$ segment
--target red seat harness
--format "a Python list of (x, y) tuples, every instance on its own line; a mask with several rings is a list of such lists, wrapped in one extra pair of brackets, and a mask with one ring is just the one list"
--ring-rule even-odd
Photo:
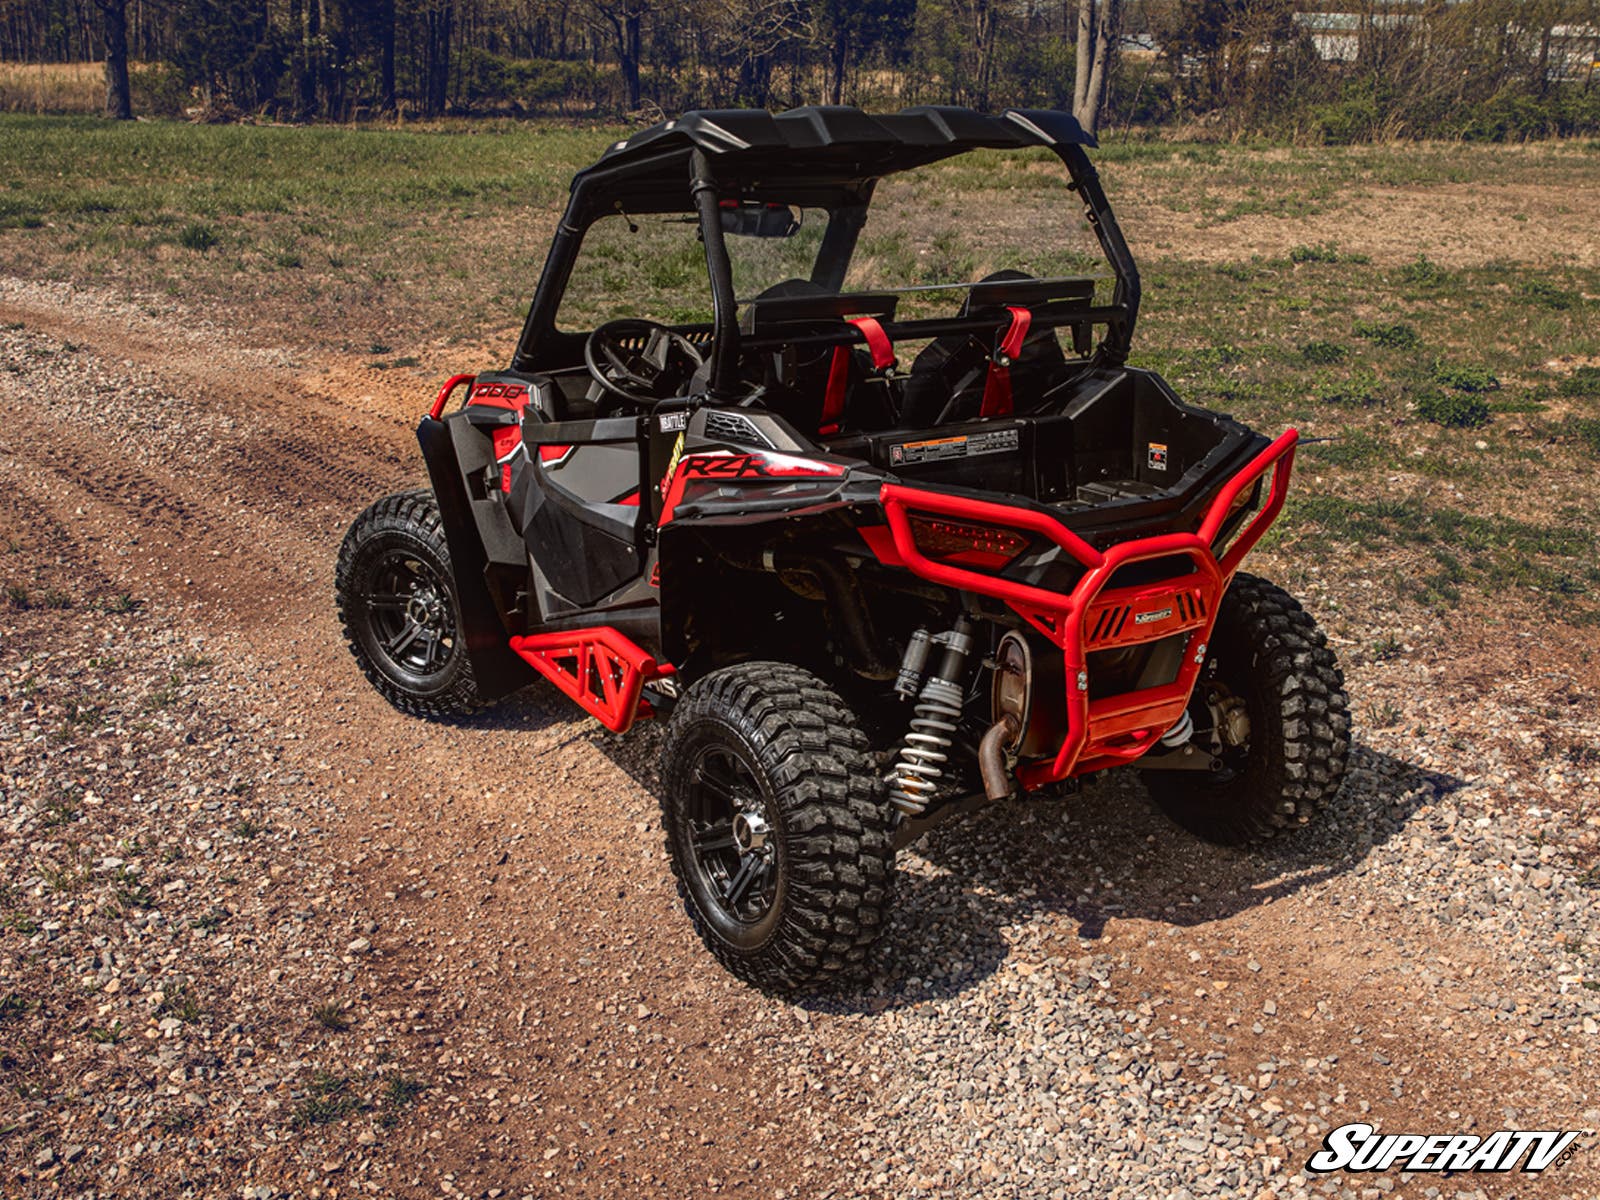
[[(1009, 371), (1012, 364), (1020, 354), (1031, 324), (1031, 310), (1021, 307), (1008, 307), (1011, 321), (990, 360), (979, 414), (980, 418), (1007, 416), (1014, 412)], [(818, 432), (822, 437), (839, 433), (849, 383), (850, 347), (842, 345), (834, 347)], [(874, 370), (884, 372), (895, 364), (894, 346), (878, 319), (867, 316), (848, 318), (863, 334), (870, 353)]]
[[(849, 381), (850, 347), (842, 345), (834, 347), (818, 433), (823, 436), (830, 436), (839, 432)], [(892, 342), (878, 319), (868, 316), (847, 319), (864, 334), (871, 357), (873, 368), (881, 373), (896, 364)]]
[(1007, 311), (1011, 314), (1011, 323), (991, 358), (979, 413), (980, 418), (1010, 415), (1014, 409), (1009, 372), (1010, 366), (1020, 354), (1031, 323), (1031, 311), (1021, 307), (1008, 307)]

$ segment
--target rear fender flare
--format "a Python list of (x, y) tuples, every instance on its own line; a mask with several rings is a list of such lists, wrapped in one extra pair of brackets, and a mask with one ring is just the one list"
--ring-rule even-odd
[(481, 699), (493, 700), (530, 685), (538, 677), (531, 667), (509, 648), (509, 637), (484, 579), (487, 559), (471, 506), (464, 488), (451, 431), (443, 421), (424, 416), (416, 432), (436, 501), (450, 554), (462, 633)]

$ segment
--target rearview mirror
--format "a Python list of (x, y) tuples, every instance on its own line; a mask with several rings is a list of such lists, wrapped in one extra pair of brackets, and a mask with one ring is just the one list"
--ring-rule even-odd
[(725, 202), (720, 211), (721, 228), (725, 235), (764, 238), (787, 238), (797, 233), (801, 226), (800, 214), (788, 205), (746, 201), (733, 203)]

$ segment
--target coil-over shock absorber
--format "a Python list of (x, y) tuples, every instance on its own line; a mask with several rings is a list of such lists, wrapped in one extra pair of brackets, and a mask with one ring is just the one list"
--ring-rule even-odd
[[(973, 624), (963, 615), (952, 630), (932, 637), (923, 629), (916, 630), (908, 646), (896, 684), (896, 691), (906, 698), (916, 697), (914, 714), (894, 768), (889, 777), (889, 802), (900, 812), (913, 817), (924, 813), (941, 785), (943, 770), (963, 709), (966, 662), (972, 646)], [(926, 667), (935, 647), (943, 649), (936, 667), (930, 673)]]

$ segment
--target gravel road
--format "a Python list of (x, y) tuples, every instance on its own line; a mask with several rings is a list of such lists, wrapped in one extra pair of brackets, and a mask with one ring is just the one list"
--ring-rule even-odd
[[(393, 713), (367, 689), (339, 643), (329, 600), (332, 556), (346, 521), (370, 499), (418, 480), (411, 417), (451, 356), (422, 350), (423, 369), (381, 371), (331, 356), (245, 348), (177, 304), (0, 278), (0, 584), (0, 1074), (0, 1191), (7, 1196), (742, 1196), (1203, 1197), (1600, 1195), (1600, 948), (1595, 945), (1600, 824), (1600, 637), (1510, 625), (1422, 625), (1348, 584), (1358, 565), (1257, 564), (1386, 636), (1382, 651), (1344, 646), (1358, 726), (1354, 771), (1328, 819), (1310, 834), (1252, 854), (1208, 848), (1154, 815), (1133, 776), (1115, 775), (1076, 796), (1008, 803), (936, 832), (902, 857), (898, 907), (872, 980), (859, 993), (787, 1003), (760, 996), (716, 971), (675, 909), (652, 794), (658, 729), (616, 739), (538, 688), (479, 721), (435, 727)], [(1394, 1133), (1583, 1128), (1577, 1154), (1540, 1176), (1309, 1175), (1303, 1166), (1330, 1128), (1357, 1119)]]

